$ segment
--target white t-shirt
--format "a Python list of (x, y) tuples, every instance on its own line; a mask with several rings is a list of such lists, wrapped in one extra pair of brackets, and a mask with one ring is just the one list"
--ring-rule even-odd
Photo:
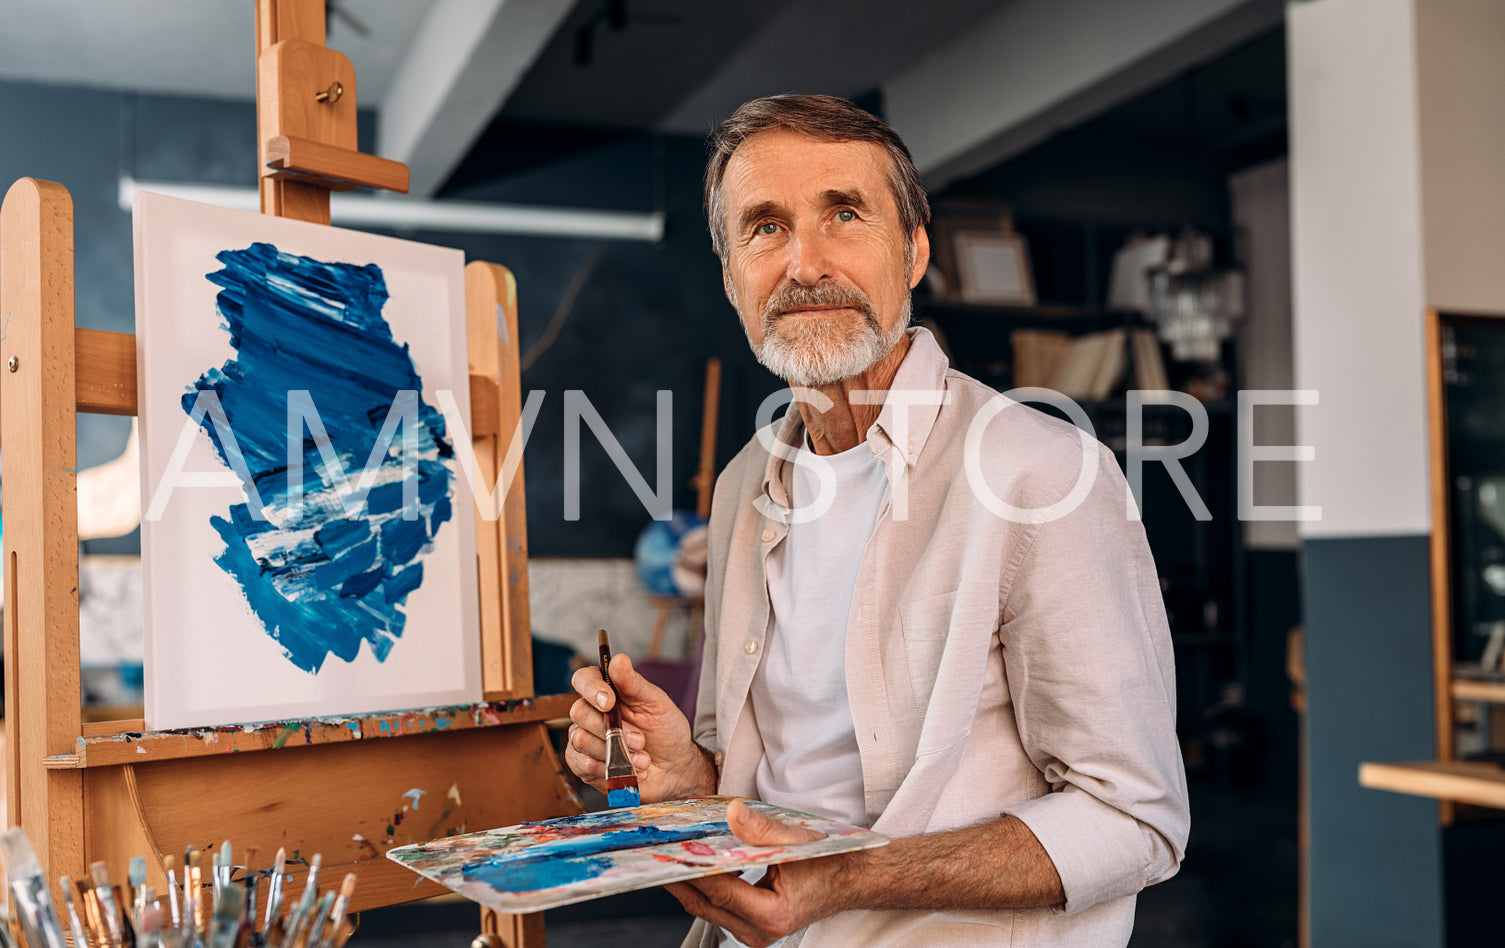
[(821, 457), (805, 447), (791, 469), (791, 506), (797, 511), (817, 504), (822, 480), (811, 464), (827, 463), (836, 477), (831, 508), (813, 521), (791, 524), (786, 539), (767, 556), (766, 567), (773, 620), (751, 688), (751, 698), (765, 752), (756, 777), (759, 799), (861, 827), (867, 825), (861, 764), (846, 684), (847, 625), (860, 564), (886, 497), (888, 485), (884, 465), (865, 442), (839, 454)]
[[(861, 561), (887, 497), (888, 483), (884, 465), (865, 442), (836, 455), (816, 456), (806, 443), (791, 468), (790, 503), (796, 512), (818, 503), (822, 480), (812, 464), (826, 463), (835, 475), (832, 504), (824, 514), (807, 522), (791, 523), (786, 538), (765, 559), (773, 619), (749, 692), (765, 751), (756, 775), (758, 799), (857, 826), (868, 826), (861, 764), (846, 684), (847, 625)], [(723, 930), (721, 948), (742, 948), (742, 943)], [(747, 882), (755, 882), (765, 873), (761, 866), (742, 875)]]

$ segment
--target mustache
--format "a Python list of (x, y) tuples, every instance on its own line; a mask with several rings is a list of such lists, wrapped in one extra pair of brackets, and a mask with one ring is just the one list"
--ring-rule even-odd
[(814, 285), (787, 283), (775, 290), (765, 302), (763, 316), (764, 327), (768, 327), (779, 317), (792, 310), (812, 306), (839, 306), (854, 309), (868, 322), (878, 325), (874, 306), (870, 299), (858, 289), (843, 284), (822, 282)]

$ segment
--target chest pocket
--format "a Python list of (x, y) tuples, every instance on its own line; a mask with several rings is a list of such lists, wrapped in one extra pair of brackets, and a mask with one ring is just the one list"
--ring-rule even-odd
[[(986, 582), (963, 582), (956, 591), (906, 604), (901, 611), (901, 624), (910, 682), (917, 708), (924, 709), (927, 725), (933, 717), (950, 718), (950, 704), (962, 703), (955, 711), (966, 716), (957, 720), (970, 723), (971, 712), (975, 709), (976, 695), (963, 693), (972, 689), (957, 687), (966, 682), (979, 682), (984, 678), (988, 651), (998, 620), (996, 589)], [(942, 693), (935, 693), (939, 682)]]

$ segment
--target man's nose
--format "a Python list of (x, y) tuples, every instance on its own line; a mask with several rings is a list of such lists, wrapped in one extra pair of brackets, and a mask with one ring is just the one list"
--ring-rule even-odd
[(807, 229), (793, 234), (788, 246), (789, 252), (787, 275), (791, 281), (804, 285), (814, 285), (827, 278), (834, 277), (827, 238), (816, 229)]

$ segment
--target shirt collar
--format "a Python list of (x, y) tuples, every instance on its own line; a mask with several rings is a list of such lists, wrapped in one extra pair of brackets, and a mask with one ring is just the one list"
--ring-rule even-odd
[[(918, 403), (887, 397), (874, 427), (896, 449), (910, 468), (914, 468), (933, 429), (941, 407), (939, 403)], [(945, 377), (949, 367), (949, 360), (929, 330), (922, 327), (909, 329), (911, 345), (893, 380), (889, 392), (945, 392)], [(907, 417), (901, 422), (897, 416), (904, 411)], [(871, 429), (867, 437), (871, 444), (874, 433)]]
[[(929, 404), (886, 398), (877, 419), (867, 433), (866, 441), (876, 456), (897, 455), (909, 469), (917, 466), (941, 408), (939, 403)], [(755, 505), (766, 517), (783, 523), (791, 505), (784, 467), (805, 442), (805, 426), (797, 406), (791, 404), (783, 418), (758, 433), (769, 453), (761, 494)], [(930, 331), (922, 327), (909, 328), (910, 346), (888, 391), (944, 392), (949, 361)], [(907, 412), (907, 424), (898, 420), (899, 411)], [(774, 441), (784, 447), (775, 451)]]

